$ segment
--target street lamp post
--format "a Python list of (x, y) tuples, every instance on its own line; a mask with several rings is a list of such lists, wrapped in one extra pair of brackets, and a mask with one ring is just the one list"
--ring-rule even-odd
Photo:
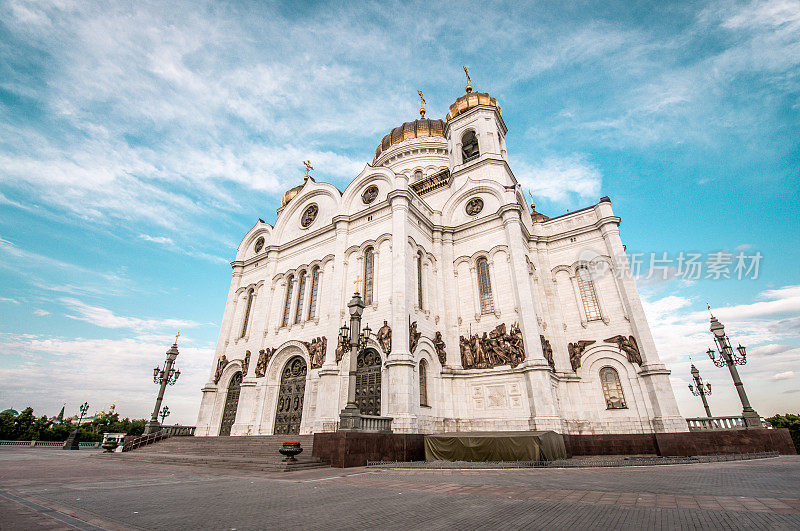
[(340, 413), (339, 431), (359, 431), (361, 427), (361, 414), (356, 401), (356, 383), (357, 361), (358, 354), (365, 349), (371, 330), (368, 325), (361, 332), (361, 320), (365, 304), (357, 290), (348, 304), (350, 315), (350, 327), (343, 325), (340, 329), (340, 341), (345, 345), (349, 345), (350, 351), (348, 385), (348, 396), (346, 406)]
[(735, 350), (739, 353), (735, 353), (724, 330), (724, 325), (711, 313), (710, 324), (710, 331), (714, 334), (714, 338), (718, 348), (718, 354), (712, 348), (708, 349), (707, 354), (717, 367), (727, 366), (729, 370), (743, 407), (742, 417), (746, 428), (763, 428), (759, 414), (751, 406), (744, 388), (735, 365), (746, 365), (746, 348), (740, 344)]
[(706, 396), (711, 394), (711, 384), (703, 382), (698, 370), (692, 362), (691, 367), (691, 374), (696, 385), (689, 384), (690, 391), (696, 396), (700, 396), (706, 413), (709, 418), (712, 416)]
[(161, 410), (159, 415), (161, 418), (161, 425), (165, 424), (164, 423), (165, 418), (170, 415), (170, 411), (168, 407), (168, 406), (165, 405)]
[(88, 402), (84, 402), (80, 407), (80, 415), (78, 424), (75, 430), (72, 431), (63, 445), (61, 449), (79, 450), (79, 441), (80, 443), (79, 430), (81, 423), (82, 425), (82, 420), (89, 408)]
[(175, 360), (179, 353), (177, 346), (177, 341), (180, 334), (178, 333), (175, 338), (175, 341), (166, 354), (166, 360), (163, 370), (158, 366), (154, 368), (153, 377), (154, 383), (159, 384), (159, 391), (154, 409), (150, 420), (144, 430), (144, 434), (149, 434), (154, 433), (159, 430), (161, 426), (158, 420), (159, 413), (165, 392), (166, 386), (175, 384), (180, 375), (180, 370), (177, 370), (173, 367)]

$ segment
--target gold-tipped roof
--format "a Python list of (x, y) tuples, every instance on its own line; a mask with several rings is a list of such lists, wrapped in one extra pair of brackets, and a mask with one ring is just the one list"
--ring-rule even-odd
[[(445, 123), (442, 119), (434, 120), (421, 118), (410, 122), (406, 122), (399, 126), (391, 130), (389, 134), (385, 135), (376, 149), (374, 158), (377, 159), (381, 153), (387, 150), (393, 145), (411, 138), (432, 137), (444, 137), (444, 129)], [(420, 114), (424, 116), (423, 110)]]
[(467, 67), (463, 66), (464, 71), (467, 79), (467, 84), (465, 88), (465, 94), (457, 99), (450, 107), (446, 118), (446, 122), (474, 107), (481, 105), (488, 105), (496, 108), (499, 114), (503, 113), (495, 98), (491, 97), (488, 93), (473, 93), (473, 87), (471, 83), (471, 79)]
[[(470, 109), (480, 105), (494, 106), (501, 115), (502, 111), (495, 98), (486, 93), (476, 93), (470, 91), (458, 98), (450, 107), (446, 118), (446, 122)], [(468, 89), (473, 88), (468, 85)]]
[(286, 205), (290, 201), (300, 192), (305, 185), (308, 180), (311, 176), (309, 175), (309, 171), (315, 169), (311, 165), (309, 160), (307, 160), (302, 162), (305, 165), (306, 171), (304, 178), (303, 183), (292, 188), (286, 191), (283, 196), (281, 201), (282, 207)]

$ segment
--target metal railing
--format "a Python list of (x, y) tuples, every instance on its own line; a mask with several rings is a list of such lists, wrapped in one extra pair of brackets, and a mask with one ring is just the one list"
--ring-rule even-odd
[(194, 436), (196, 428), (195, 426), (166, 426), (161, 429), (167, 430), (172, 437), (190, 436)]
[[(27, 447), (43, 447), (62, 448), (64, 441), (40, 441), (36, 440), (32, 441), (22, 441), (0, 440), (0, 446)], [(89, 447), (98, 447), (100, 443), (99, 442), (83, 441), (79, 443), (80, 447), (88, 448)]]
[(194, 436), (196, 428), (195, 426), (176, 426), (163, 427), (157, 432), (128, 439), (123, 445), (123, 452), (130, 451), (140, 447), (149, 445), (167, 438), (174, 437)]
[(388, 417), (374, 416), (368, 415), (361, 415), (361, 431), (368, 432), (391, 432), (391, 425), (394, 418)]
[(739, 416), (727, 416), (725, 417), (710, 417), (686, 418), (687, 423), (690, 431), (726, 430), (735, 429), (744, 429), (745, 425), (743, 417)]

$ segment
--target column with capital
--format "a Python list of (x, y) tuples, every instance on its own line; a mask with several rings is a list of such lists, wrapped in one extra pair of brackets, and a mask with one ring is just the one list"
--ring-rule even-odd
[(409, 254), (408, 227), (410, 223), (410, 193), (408, 189), (408, 178), (402, 174), (395, 176), (395, 189), (388, 194), (392, 213), (392, 276), (391, 309), (392, 348), (391, 353), (385, 360), (386, 383), (381, 386), (385, 389), (382, 399), (382, 414), (393, 418), (392, 425), (393, 431), (411, 433), (417, 431), (417, 420), (415, 414), (417, 405), (414, 400), (416, 385), (416, 365), (414, 355), (409, 349), (409, 319), (413, 310), (416, 285), (409, 276), (413, 274), (412, 258)]

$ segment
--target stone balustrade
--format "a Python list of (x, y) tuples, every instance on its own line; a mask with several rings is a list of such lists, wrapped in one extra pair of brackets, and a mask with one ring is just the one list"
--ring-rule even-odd
[(177, 425), (173, 426), (166, 426), (161, 429), (166, 430), (171, 437), (194, 436), (196, 428), (195, 426), (182, 426)]
[(361, 431), (366, 432), (379, 433), (377, 432), (392, 433), (391, 425), (394, 418), (388, 417), (375, 416), (367, 415), (361, 415)]
[(737, 429), (745, 429), (744, 419), (740, 416), (726, 416), (724, 417), (708, 417), (686, 418), (687, 423), (690, 431), (724, 430)]

